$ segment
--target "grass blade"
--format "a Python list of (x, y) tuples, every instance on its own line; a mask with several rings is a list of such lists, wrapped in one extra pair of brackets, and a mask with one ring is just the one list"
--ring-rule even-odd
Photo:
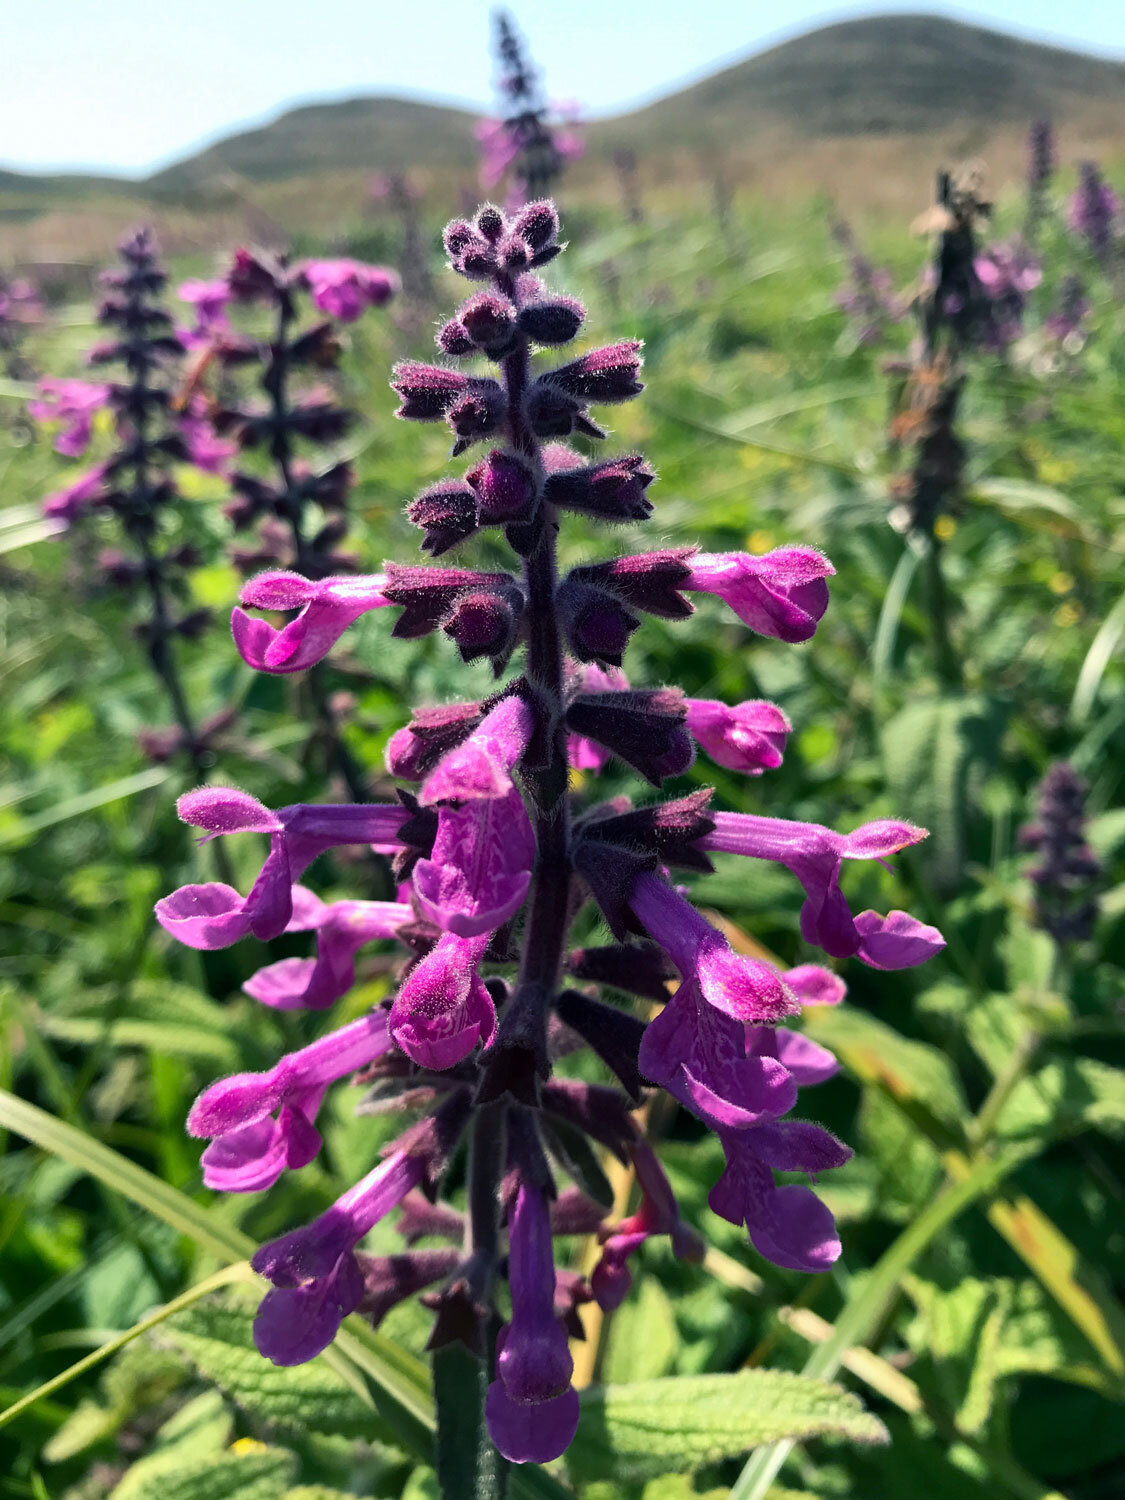
[(248, 1263), (244, 1261), (226, 1267), (197, 1284), (144, 1318), (127, 1330), (115, 1336), (59, 1374), (24, 1396), (0, 1413), (0, 1428), (8, 1424), (41, 1399), (49, 1396), (124, 1347), (133, 1340), (210, 1293), (238, 1280), (253, 1279)]

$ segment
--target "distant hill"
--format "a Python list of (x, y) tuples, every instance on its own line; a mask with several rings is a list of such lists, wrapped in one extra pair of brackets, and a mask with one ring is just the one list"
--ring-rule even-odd
[(606, 132), (634, 146), (673, 139), (701, 146), (736, 141), (740, 133), (758, 128), (784, 129), (800, 137), (831, 137), (889, 133), (941, 133), (953, 128), (1012, 123), (1024, 126), (1035, 117), (1047, 114), (1059, 125), (1103, 115), (1125, 133), (1125, 64), (1021, 40), (1003, 33), (928, 15), (892, 15), (859, 19), (824, 27), (751, 57), (683, 91), (605, 125)]
[(478, 157), (472, 132), (476, 117), (467, 111), (391, 97), (363, 97), (295, 108), (265, 126), (230, 137), (148, 179), (144, 186), (163, 194), (198, 187), (232, 172), (252, 182), (276, 181), (321, 170), (396, 170), (432, 167), (472, 170)]
[[(1047, 114), (1077, 154), (1125, 155), (1125, 65), (930, 15), (887, 15), (829, 25), (755, 55), (639, 110), (588, 125), (588, 155), (573, 177), (573, 191), (589, 191), (608, 178), (613, 151), (628, 146), (653, 189), (719, 171), (735, 180), (752, 178), (764, 195), (819, 189), (879, 207), (918, 202), (934, 166), (956, 154), (984, 152), (999, 175), (1017, 169), (1028, 122)], [(82, 176), (39, 177), (0, 171), (0, 256), (27, 256), (64, 247), (77, 254), (88, 222), (90, 246), (112, 243), (112, 225), (151, 206), (165, 230), (179, 246), (218, 244), (262, 214), (290, 233), (303, 228), (328, 237), (357, 218), (365, 179), (376, 170), (411, 169), (444, 209), (475, 181), (474, 116), (465, 110), (399, 98), (369, 97), (297, 107), (258, 129), (235, 134), (141, 182)]]

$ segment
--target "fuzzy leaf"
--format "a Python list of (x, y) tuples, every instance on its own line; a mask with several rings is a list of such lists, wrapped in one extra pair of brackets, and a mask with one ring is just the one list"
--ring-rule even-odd
[(161, 1335), (193, 1362), (197, 1369), (251, 1415), (284, 1431), (313, 1431), (344, 1436), (386, 1436), (376, 1415), (321, 1358), (293, 1368), (279, 1368), (261, 1357), (250, 1337), (254, 1308), (234, 1299), (224, 1298), (197, 1305), (169, 1321)]
[(237, 1447), (204, 1458), (188, 1459), (185, 1455), (178, 1466), (170, 1471), (156, 1462), (164, 1455), (155, 1454), (136, 1463), (111, 1494), (110, 1500), (280, 1500), (296, 1475), (297, 1464), (294, 1455), (284, 1450), (265, 1448), (254, 1443), (251, 1451), (237, 1451)]
[(781, 1371), (754, 1370), (730, 1374), (685, 1377), (598, 1388), (583, 1393), (582, 1416), (576, 1438), (565, 1458), (576, 1483), (611, 1477), (620, 1482), (651, 1477), (670, 1470), (686, 1470), (743, 1453), (751, 1447), (785, 1437), (801, 1440), (829, 1434), (857, 1442), (882, 1442), (886, 1434), (881, 1422), (865, 1410), (857, 1397), (828, 1382)]

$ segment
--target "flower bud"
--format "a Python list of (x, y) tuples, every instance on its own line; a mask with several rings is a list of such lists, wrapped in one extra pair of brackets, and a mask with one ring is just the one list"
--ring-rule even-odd
[(440, 482), (422, 493), (408, 505), (406, 513), (410, 521), (425, 532), (421, 549), (436, 557), (474, 535), (478, 525), (478, 497), (465, 481)]
[(585, 319), (585, 309), (578, 300), (570, 298), (559, 298), (528, 303), (521, 307), (517, 319), (517, 324), (521, 332), (537, 344), (544, 346), (557, 346), (571, 341), (577, 334)]
[(572, 577), (566, 579), (556, 592), (556, 605), (569, 648), (580, 661), (620, 666), (630, 635), (640, 626), (639, 618), (625, 607), (613, 594)]
[(510, 301), (496, 293), (483, 291), (474, 295), (463, 304), (456, 317), (476, 347), (497, 357), (511, 346), (516, 319), (515, 312)]
[(391, 386), (403, 400), (395, 415), (405, 420), (426, 421), (440, 421), (469, 385), (469, 377), (449, 369), (413, 361), (400, 361), (394, 368)]
[(535, 475), (530, 465), (517, 454), (507, 450), (493, 449), (475, 468), (466, 474), (466, 482), (476, 494), (479, 505), (479, 524), (506, 524), (512, 521), (527, 519), (535, 501), (537, 489)]
[(520, 590), (512, 587), (504, 590), (470, 590), (459, 595), (442, 626), (443, 631), (456, 642), (463, 660), (467, 663), (482, 657), (489, 657), (497, 674), (514, 647), (523, 612), (524, 598)]

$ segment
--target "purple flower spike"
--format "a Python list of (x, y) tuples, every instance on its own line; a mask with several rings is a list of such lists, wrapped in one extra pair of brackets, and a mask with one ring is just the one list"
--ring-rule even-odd
[(561, 1454), (573, 1438), (579, 1415), (578, 1399), (570, 1384), (573, 1366), (565, 1330), (554, 1311), (555, 1276), (548, 1205), (544, 1193), (522, 1180), (509, 1219), (509, 1274), (512, 1298), (512, 1319), (498, 1339), (497, 1377), (487, 1392), (486, 1415), (490, 1433), (499, 1451), (512, 1462), (547, 1462)]
[(706, 753), (720, 765), (755, 776), (781, 765), (786, 741), (792, 727), (788, 718), (776, 705), (763, 701), (748, 701), (731, 708), (718, 701), (687, 699), (687, 727)]
[[(488, 660), (498, 684), (486, 697), (405, 710), (387, 725), (386, 772), (403, 782), (398, 805), (267, 806), (238, 790), (207, 785), (181, 799), (180, 815), (208, 838), (254, 832), (270, 846), (247, 896), (227, 884), (185, 886), (157, 904), (164, 929), (195, 948), (221, 948), (248, 934), (315, 933), (316, 954), (266, 964), (244, 988), (273, 1009), (326, 1009), (353, 987), (363, 944), (393, 938), (406, 955), (388, 1006), (323, 1036), (265, 1071), (218, 1081), (193, 1106), (188, 1128), (211, 1139), (202, 1158), (206, 1183), (231, 1192), (259, 1191), (316, 1156), (318, 1110), (335, 1082), (363, 1084), (360, 1113), (411, 1112), (414, 1120), (380, 1165), (311, 1224), (263, 1246), (252, 1263), (272, 1283), (254, 1324), (257, 1348), (280, 1366), (314, 1358), (354, 1310), (374, 1324), (408, 1296), (436, 1312), (429, 1348), (457, 1341), (487, 1357), (495, 1308), (511, 1303), (484, 1393), (484, 1420), (507, 1461), (551, 1463), (572, 1443), (580, 1416), (567, 1337), (581, 1337), (583, 1303), (614, 1309), (629, 1292), (640, 1247), (660, 1235), (685, 1262), (704, 1256), (635, 1114), (646, 1088), (659, 1087), (718, 1137), (726, 1159), (709, 1201), (779, 1267), (823, 1272), (841, 1252), (832, 1215), (803, 1181), (779, 1184), (776, 1173), (817, 1174), (846, 1162), (849, 1150), (821, 1127), (796, 1118), (799, 1091), (833, 1078), (838, 1060), (789, 1018), (806, 1005), (839, 1005), (844, 981), (816, 963), (782, 969), (738, 951), (671, 878), (712, 872), (711, 850), (783, 863), (804, 886), (801, 933), (830, 952), (889, 969), (918, 964), (942, 946), (941, 934), (901, 911), (852, 913), (839, 888), (843, 859), (884, 859), (925, 836), (909, 822), (875, 821), (845, 835), (815, 824), (713, 811), (714, 786), (662, 798), (659, 787), (690, 767), (699, 744), (719, 765), (754, 776), (781, 764), (791, 723), (776, 704), (686, 699), (680, 686), (629, 681), (623, 658), (647, 614), (672, 623), (693, 615), (692, 591), (718, 594), (758, 633), (790, 642), (809, 639), (826, 609), (831, 565), (811, 547), (701, 555), (692, 544), (597, 556), (560, 569), (559, 533), (571, 512), (608, 525), (646, 522), (654, 473), (642, 453), (578, 453), (565, 439), (605, 440), (590, 411), (640, 392), (640, 342), (625, 339), (555, 362), (547, 351), (580, 334), (583, 305), (548, 289), (537, 272), (564, 250), (554, 204), (536, 200), (514, 213), (489, 204), (445, 229), (451, 268), (477, 285), (453, 317), (438, 325), (439, 361), (395, 366), (401, 418), (449, 424), (457, 453), (488, 438), (469, 471), (434, 482), (407, 505), (423, 551), (437, 557), (493, 527), (479, 560), (497, 571), (388, 559), (381, 575), (350, 577), (358, 561), (338, 552), (351, 466), (303, 464), (295, 442), (333, 440), (347, 425), (330, 392), (292, 390), (289, 371), (337, 369), (341, 345), (331, 321), (300, 322), (310, 298), (340, 319), (354, 317), (367, 293), (357, 263), (240, 252), (228, 284), (235, 299), (267, 303), (264, 335), (218, 332), (219, 368), (258, 360), (262, 401), (213, 414), (216, 431), (269, 460), (270, 472), (233, 474), (235, 527), (258, 526), (257, 552), (240, 549), (240, 568), (280, 568), (248, 582), (233, 623), (240, 653), (257, 669), (284, 674), (317, 664), (357, 616), (393, 604), (393, 641), (433, 636), (435, 648)], [(514, 32), (499, 19), (502, 75), (513, 108), (485, 135), (528, 193), (565, 148), (546, 134)], [(391, 855), (397, 900), (326, 902), (296, 882), (318, 853), (351, 843)], [(640, 1202), (615, 1225), (584, 1187), (583, 1158), (593, 1146), (634, 1165)], [(551, 1236), (595, 1235), (603, 1249), (590, 1273), (554, 1268)], [(397, 1203), (407, 1247), (433, 1237), (441, 1248), (361, 1250), (365, 1233)], [(463, 1132), (469, 1136), (463, 1208), (439, 1200), (440, 1179)], [(343, 693), (320, 697), (323, 739), (338, 731), (355, 702)], [(136, 560), (109, 556), (106, 569), (136, 587)], [(658, 790), (639, 801), (624, 785), (630, 768)], [(121, 498), (108, 482), (88, 499), (115, 511)], [(366, 766), (338, 768), (361, 799)], [(405, 266), (423, 263), (404, 219)], [(613, 756), (612, 789), (590, 784)], [(604, 1067), (615, 1082), (590, 1083), (587, 1062)], [(601, 913), (614, 942), (587, 937)], [(246, 610), (287, 611), (281, 626)], [(626, 997), (648, 1001), (647, 1023)]]
[(505, 796), (472, 800), (456, 806), (440, 805), (432, 856), (419, 861), (414, 870), (414, 890), (422, 911), (441, 929), (469, 939), (496, 930), (520, 908), (527, 893), (535, 850), (534, 834), (521, 795), (513, 786)]
[(523, 757), (535, 728), (535, 714), (527, 700), (517, 693), (504, 698), (484, 717), (468, 737), (445, 756), (424, 782), (419, 793), (419, 801), (424, 806), (445, 802), (506, 797), (512, 788), (511, 772)]
[(366, 264), (351, 259), (309, 260), (300, 268), (315, 305), (321, 311), (343, 322), (356, 321), (368, 307), (385, 305), (400, 290), (400, 282), (396, 273), (386, 268)]
[(927, 837), (927, 830), (896, 820), (879, 820), (842, 835), (820, 825), (747, 814), (716, 813), (714, 830), (697, 841), (701, 850), (734, 853), (784, 864), (800, 881), (807, 895), (801, 914), (801, 931), (807, 942), (815, 943), (836, 958), (855, 954), (874, 968), (910, 967), (925, 960), (945, 945), (939, 933), (900, 912), (883, 918), (870, 911), (855, 920), (838, 884), (842, 859), (876, 859), (881, 861)]
[[(641, 874), (628, 897), (632, 909), (650, 935), (663, 947), (687, 983), (696, 987), (709, 1006), (743, 1023), (772, 1022), (799, 1009), (798, 1004), (779, 972), (766, 962), (734, 954), (722, 934), (710, 925), (672, 886), (656, 875)], [(699, 844), (712, 848), (705, 838)]]
[(317, 957), (313, 959), (288, 958), (262, 968), (243, 985), (246, 994), (275, 1009), (326, 1009), (351, 989), (355, 981), (355, 956), (359, 948), (372, 941), (393, 938), (398, 930), (413, 920), (413, 909), (404, 903), (349, 900), (323, 905), (315, 920), (296, 927), (292, 918), (286, 930), (317, 929)]
[(442, 1072), (467, 1056), (479, 1041), (486, 1047), (491, 1043), (496, 1027), (495, 1005), (476, 970), (488, 942), (488, 934), (467, 939), (446, 932), (431, 952), (412, 969), (395, 997), (390, 1014), (390, 1031), (399, 1048), (421, 1067)]
[(365, 613), (390, 604), (383, 591), (387, 580), (381, 575), (324, 578), (315, 582), (292, 572), (274, 571), (258, 575), (244, 586), (240, 597), (242, 604), (266, 610), (299, 610), (297, 617), (280, 630), (236, 607), (232, 614), (232, 630), (237, 648), (245, 661), (255, 669), (272, 673), (288, 673), (306, 669), (322, 659), (347, 628)]
[(712, 593), (723, 599), (746, 625), (757, 633), (796, 644), (812, 637), (829, 601), (826, 579), (836, 571), (820, 553), (810, 547), (781, 547), (759, 557), (744, 553), (697, 554), (688, 560), (689, 576), (679, 586), (685, 590)]
[(364, 1279), (354, 1253), (355, 1245), (423, 1179), (424, 1163), (400, 1150), (373, 1170), (314, 1222), (265, 1245), (252, 1257), (252, 1267), (275, 1285), (261, 1302), (252, 1332), (257, 1349), (275, 1365), (290, 1366), (308, 1362), (332, 1342), (344, 1317), (358, 1307), (364, 1295)]

